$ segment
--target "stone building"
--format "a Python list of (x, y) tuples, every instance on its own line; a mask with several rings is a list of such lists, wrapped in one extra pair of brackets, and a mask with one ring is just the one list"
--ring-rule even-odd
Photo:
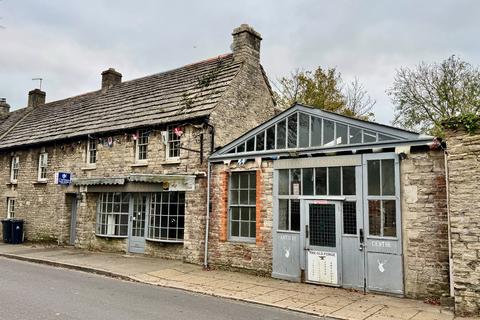
[(198, 263), (203, 256), (205, 214), (206, 210), (207, 158), (216, 149), (274, 115), (274, 104), (268, 81), (260, 63), (260, 34), (247, 25), (243, 25), (233, 31), (232, 53), (187, 65), (177, 69), (123, 82), (122, 75), (112, 68), (102, 72), (100, 90), (53, 102), (46, 102), (46, 93), (38, 89), (29, 92), (27, 107), (10, 112), (5, 100), (0, 101), (0, 210), (7, 217), (23, 218), (25, 222), (25, 236), (27, 240), (67, 243), (83, 248), (128, 252), (143, 252), (164, 257), (182, 259)]
[(417, 298), (439, 298), (449, 292), (449, 266), (448, 233), (444, 153), (439, 143), (432, 137), (387, 126), (348, 117), (297, 104), (236, 139), (211, 155), (211, 212), (209, 222), (208, 261), (210, 265), (232, 267), (272, 276), (276, 278), (393, 294)]

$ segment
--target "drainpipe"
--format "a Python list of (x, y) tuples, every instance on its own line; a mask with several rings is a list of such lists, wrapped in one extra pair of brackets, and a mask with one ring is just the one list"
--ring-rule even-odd
[(449, 190), (449, 182), (448, 159), (448, 153), (446, 149), (443, 149), (444, 153), (445, 178), (446, 188), (447, 215), (448, 237), (448, 243), (449, 265), (449, 280), (450, 297), (454, 297), (454, 291), (453, 270), (453, 263), (451, 237), (451, 224), (450, 213)]
[(208, 166), (207, 173), (207, 200), (206, 223), (205, 236), (204, 257), (204, 268), (207, 269), (208, 267), (208, 248), (209, 232), (210, 210), (210, 196), (211, 174), (211, 164), (209, 159), (207, 165)]

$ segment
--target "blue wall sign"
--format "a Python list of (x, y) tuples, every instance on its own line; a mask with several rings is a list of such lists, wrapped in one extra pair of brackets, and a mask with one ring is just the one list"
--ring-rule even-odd
[(56, 175), (56, 184), (63, 185), (67, 185), (71, 184), (71, 173), (67, 172), (58, 172)]

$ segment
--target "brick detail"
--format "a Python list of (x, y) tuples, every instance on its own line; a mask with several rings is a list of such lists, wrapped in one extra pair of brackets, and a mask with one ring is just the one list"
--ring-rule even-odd
[(261, 246), (262, 240), (263, 217), (263, 194), (264, 196), (263, 187), (262, 171), (260, 169), (256, 171), (256, 244)]
[(220, 224), (219, 233), (219, 241), (228, 241), (228, 196), (229, 174), (226, 170), (220, 174), (220, 184), (219, 188), (220, 190), (219, 213), (219, 226)]

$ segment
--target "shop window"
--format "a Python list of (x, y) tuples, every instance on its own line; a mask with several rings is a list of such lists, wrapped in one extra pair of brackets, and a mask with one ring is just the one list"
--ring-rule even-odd
[(19, 172), (19, 158), (18, 156), (14, 156), (11, 158), (10, 177), (10, 182), (13, 183), (17, 183)]
[(48, 154), (46, 153), (42, 153), (39, 155), (38, 166), (38, 172), (37, 177), (38, 181), (46, 181), (47, 179), (47, 174), (48, 158)]
[(347, 201), (343, 203), (343, 233), (353, 235), (357, 234), (357, 228), (356, 207), (356, 202), (348, 201)]
[(97, 156), (97, 143), (96, 139), (90, 138), (89, 137), (87, 144), (87, 164), (96, 164)]
[(322, 119), (320, 118), (315, 117), (311, 117), (311, 146), (321, 146), (322, 142)]
[(301, 169), (291, 169), (290, 172), (290, 185), (291, 183), (290, 190), (291, 190), (290, 194), (296, 196), (300, 195), (302, 194), (301, 177)]
[(279, 199), (279, 214), (278, 229), (284, 231), (300, 231), (300, 200), (292, 199), (291, 200), (287, 199)]
[(169, 126), (167, 129), (167, 143), (166, 158), (170, 160), (174, 160), (179, 159), (180, 155), (180, 137), (182, 133), (180, 128), (179, 127)]
[(230, 179), (229, 202), (229, 233), (230, 239), (235, 240), (250, 241), (256, 237), (256, 172), (233, 172)]
[(8, 219), (15, 218), (15, 211), (16, 199), (14, 198), (7, 198), (7, 213), (6, 218)]
[(327, 170), (326, 166), (321, 168), (315, 168), (315, 194), (318, 195), (327, 195)]
[(356, 194), (355, 189), (356, 191), (355, 167), (353, 166), (345, 166), (347, 167), (342, 167), (342, 181), (343, 195), (354, 195)]
[(169, 242), (183, 242), (184, 236), (185, 212), (185, 192), (159, 192), (151, 194), (149, 220), (148, 235), (148, 239)]
[(96, 235), (104, 236), (127, 236), (128, 228), (129, 202), (129, 195), (125, 193), (100, 193), (97, 205)]
[(139, 130), (138, 133), (136, 143), (136, 160), (139, 161), (146, 161), (148, 158), (148, 148), (149, 132), (146, 130)]
[(297, 146), (297, 115), (296, 113), (288, 117), (288, 148), (296, 148)]
[(279, 181), (278, 185), (279, 189), (278, 194), (281, 195), (288, 195), (289, 193), (289, 170), (287, 169), (281, 169), (283, 170), (279, 170)]
[(341, 182), (342, 184), (341, 175), (341, 167), (329, 167), (328, 170), (328, 194), (331, 195), (341, 195)]
[(303, 113), (299, 113), (299, 146), (300, 148), (304, 148), (309, 146), (309, 125), (310, 119), (309, 115)]
[(314, 191), (314, 177), (313, 172), (314, 174), (314, 169), (312, 168), (304, 168), (306, 169), (302, 169), (302, 179), (303, 195), (313, 195)]

